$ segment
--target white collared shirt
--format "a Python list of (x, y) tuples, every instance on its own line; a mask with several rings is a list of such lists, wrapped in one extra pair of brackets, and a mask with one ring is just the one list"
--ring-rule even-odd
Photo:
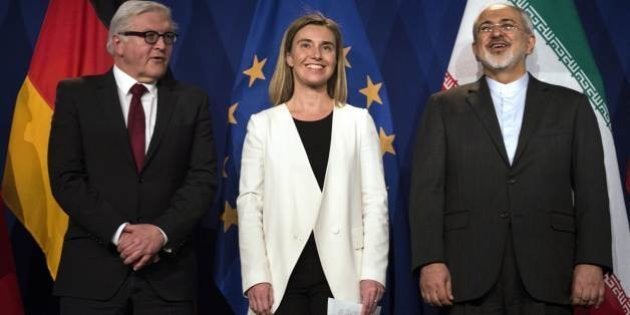
[[(147, 152), (153, 133), (155, 127), (157, 112), (157, 87), (155, 83), (151, 84), (141, 83), (147, 88), (148, 92), (141, 97), (141, 101), (145, 116), (145, 153)], [(130, 105), (132, 97), (130, 90), (132, 86), (138, 82), (115, 65), (113, 66), (113, 72), (117, 87), (118, 94), (122, 110), (124, 117), (125, 125), (127, 125)]]
[(527, 88), (529, 79), (529, 75), (526, 73), (515, 81), (505, 84), (499, 82), (487, 77), (486, 78), (500, 127), (506, 151), (510, 164), (512, 164), (517, 147), (523, 119)]
[[(141, 83), (146, 87), (148, 92), (141, 97), (141, 101), (145, 116), (145, 153), (147, 152), (153, 133), (155, 127), (157, 112), (157, 87), (155, 83), (151, 84)], [(127, 126), (130, 106), (132, 95), (130, 91), (132, 86), (139, 82), (116, 66), (115, 64), (113, 67), (113, 74), (116, 82), (119, 99), (126, 127)], [(120, 225), (112, 238), (112, 243), (118, 246), (118, 242), (124, 228), (129, 222), (125, 222)], [(164, 231), (158, 227), (164, 238), (164, 244), (168, 243), (168, 238)]]

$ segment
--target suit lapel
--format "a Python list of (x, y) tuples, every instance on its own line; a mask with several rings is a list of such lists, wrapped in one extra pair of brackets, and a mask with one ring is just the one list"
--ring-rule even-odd
[[(278, 137), (272, 142), (276, 145), (281, 145), (287, 149), (280, 150), (286, 155), (281, 158), (282, 163), (286, 163), (286, 166), (290, 166), (288, 176), (296, 176), (299, 182), (296, 186), (297, 195), (303, 200), (308, 200), (308, 204), (304, 208), (303, 216), (300, 219), (301, 222), (308, 222), (308, 226), (311, 230), (315, 225), (318, 217), (322, 199), (322, 190), (320, 190), (318, 183), (310, 164), (307, 154), (292, 116), (285, 104), (277, 111), (273, 111), (277, 114), (277, 119), (273, 119), (271, 123), (278, 132), (272, 132)], [(293, 194), (287, 194), (287, 196), (293, 196)]]
[(115, 81), (112, 70), (111, 70), (102, 77), (102, 79), (98, 85), (96, 93), (96, 99), (99, 105), (98, 107), (102, 109), (104, 120), (109, 121), (109, 123), (112, 127), (114, 135), (113, 135), (116, 139), (115, 143), (120, 143), (119, 151), (126, 155), (129, 166), (135, 169), (135, 165), (129, 142), (129, 138), (118, 94), (116, 81)]
[(508, 166), (510, 165), (503, 140), (498, 120), (486, 80), (484, 76), (474, 84), (471, 87), (468, 92), (467, 101), (484, 126), (497, 150), (497, 151)]
[(523, 119), (521, 130), (519, 136), (519, 140), (513, 161), (513, 165), (516, 165), (519, 158), (523, 153), (532, 135), (536, 130), (545, 109), (544, 95), (546, 88), (536, 79), (533, 76), (529, 75), (529, 83), (527, 89)]
[(158, 81), (158, 85), (157, 112), (156, 123), (152, 137), (150, 141), (148, 150), (146, 155), (144, 168), (148, 165), (155, 154), (164, 135), (170, 121), (172, 114), (177, 102), (177, 94), (175, 90), (174, 81), (167, 79)]
[(285, 126), (286, 131), (287, 145), (288, 148), (295, 148), (290, 151), (295, 152), (294, 157), (300, 170), (304, 170), (305, 178), (304, 177), (305, 182), (308, 182), (308, 190), (314, 194), (317, 194), (320, 198), (322, 190), (319, 187), (317, 180), (310, 164), (307, 153), (292, 116), (286, 105), (280, 105), (284, 107), (282, 121)]
[(344, 118), (344, 107), (339, 107), (335, 105), (333, 108), (332, 124), (331, 137), (330, 142), (328, 159), (326, 168), (326, 172), (322, 189), (322, 194), (326, 194), (325, 193), (329, 185), (328, 182), (334, 179), (329, 179), (334, 172), (330, 170), (339, 162), (337, 161), (339, 154), (340, 150), (343, 150), (344, 144), (342, 141), (343, 137), (342, 132), (347, 132), (348, 128), (343, 128)]

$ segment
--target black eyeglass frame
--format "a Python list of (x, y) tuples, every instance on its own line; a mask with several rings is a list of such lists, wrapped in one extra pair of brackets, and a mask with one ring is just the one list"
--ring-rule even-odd
[[(158, 42), (160, 37), (164, 38), (163, 39), (165, 44), (170, 45), (174, 44), (176, 42), (178, 35), (177, 33), (171, 31), (163, 32), (165, 33), (160, 33), (156, 31), (146, 31), (142, 32), (136, 31), (125, 31), (123, 32), (119, 32), (118, 35), (129, 36), (133, 36), (142, 37), (146, 43), (152, 45)], [(149, 39), (155, 37), (154, 41)]]

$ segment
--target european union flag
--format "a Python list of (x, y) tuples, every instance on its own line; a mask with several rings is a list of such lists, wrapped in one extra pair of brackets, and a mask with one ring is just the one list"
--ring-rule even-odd
[[(242, 293), (238, 252), (236, 199), (238, 195), (238, 188), (241, 154), (248, 120), (251, 115), (271, 106), (268, 96), (268, 84), (273, 73), (283, 32), (293, 20), (305, 14), (318, 11), (337, 22), (341, 27), (344, 40), (344, 56), (347, 62), (348, 102), (356, 106), (367, 107), (377, 126), (384, 163), (388, 190), (391, 228), (391, 254), (387, 289), (388, 295), (384, 303), (385, 313), (408, 313), (421, 310), (419, 305), (398, 305), (394, 308), (394, 296), (413, 296), (406, 301), (418, 301), (417, 285), (410, 275), (408, 232), (405, 209), (398, 209), (398, 162), (396, 154), (395, 132), (391, 116), (387, 91), (354, 1), (338, 1), (332, 0), (310, 1), (283, 0), (279, 1), (259, 1), (256, 8), (241, 60), (240, 71), (236, 79), (232, 93), (232, 101), (228, 113), (230, 126), (226, 154), (224, 158), (223, 187), (224, 209), (220, 216), (223, 224), (217, 237), (215, 278), (219, 288), (237, 314), (246, 314), (248, 304)], [(396, 285), (399, 279), (401, 285)]]

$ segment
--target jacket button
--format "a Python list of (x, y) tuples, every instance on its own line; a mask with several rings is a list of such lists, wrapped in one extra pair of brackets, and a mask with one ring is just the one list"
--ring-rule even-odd
[(517, 180), (513, 178), (509, 178), (507, 181), (508, 184), (512, 185), (518, 182), (517, 181)]
[(499, 217), (503, 219), (505, 219), (509, 217), (509, 213), (505, 211), (501, 213), (500, 213)]

